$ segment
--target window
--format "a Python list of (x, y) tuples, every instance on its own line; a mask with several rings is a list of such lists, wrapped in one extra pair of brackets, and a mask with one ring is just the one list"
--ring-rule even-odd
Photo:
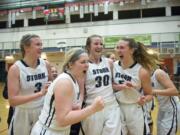
[(12, 28), (23, 27), (24, 27), (24, 20), (17, 20), (16, 19), (15, 24), (12, 24)]
[(177, 7), (173, 7), (171, 8), (172, 16), (179, 15), (180, 15), (180, 6), (175, 6)]
[(84, 18), (80, 18), (80, 15), (78, 14), (74, 14), (76, 15), (71, 15), (71, 23), (82, 22), (90, 22), (91, 20), (91, 14), (84, 14)]
[(127, 19), (140, 18), (140, 10), (126, 10), (124, 11), (118, 11), (118, 18), (121, 19)]
[(161, 7), (163, 8), (152, 8), (146, 9), (142, 9), (142, 17), (156, 17), (165, 16), (165, 7)]
[(113, 18), (113, 12), (111, 11), (112, 12), (108, 12), (108, 14), (104, 14), (104, 12), (102, 12), (98, 13), (98, 16), (94, 16), (94, 12), (92, 15), (92, 21), (99, 21), (112, 20)]
[(29, 19), (29, 26), (34, 26), (41, 25), (45, 25), (46, 24), (45, 19), (46, 18), (37, 18), (35, 19)]
[(0, 21), (0, 29), (3, 28), (1, 29), (6, 28), (7, 28), (7, 21)]

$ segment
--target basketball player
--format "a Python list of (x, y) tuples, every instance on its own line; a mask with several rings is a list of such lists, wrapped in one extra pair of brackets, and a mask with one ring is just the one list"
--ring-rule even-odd
[(73, 110), (73, 106), (79, 102), (79, 97), (80, 93), (79, 86), (77, 82), (77, 79), (83, 79), (85, 76), (86, 72), (88, 68), (88, 56), (86, 52), (85, 54), (85, 50), (75, 48), (70, 50), (65, 54), (65, 59), (63, 67), (64, 72), (57, 77), (50, 86), (46, 95), (45, 98), (44, 106), (38, 121), (35, 125), (32, 130), (31, 135), (69, 135), (70, 131), (70, 125), (78, 122), (94, 113), (103, 109), (104, 103), (101, 97), (97, 97), (94, 101), (92, 105), (81, 110), (81, 109), (77, 110)]
[(175, 96), (178, 96), (178, 92), (172, 81), (170, 79), (167, 73), (161, 69), (155, 69), (151, 78), (153, 88), (153, 94), (157, 97), (159, 105), (158, 115), (157, 126), (157, 134), (160, 135), (176, 135), (177, 131), (178, 130), (180, 131), (180, 129), (176, 129), (179, 127), (178, 123), (180, 120), (180, 110), (177, 109), (180, 108), (180, 102), (177, 101)]
[(113, 63), (112, 65), (112, 60), (108, 59), (109, 58), (102, 57), (103, 45), (103, 41), (101, 36), (97, 35), (93, 35), (89, 37), (88, 36), (86, 43), (86, 48), (89, 55), (89, 68), (87, 72), (87, 75), (85, 85), (85, 94), (86, 92), (85, 99), (85, 106), (89, 106), (94, 102), (92, 102), (96, 97), (101, 96), (102, 96), (105, 102), (105, 106), (104, 110), (93, 115), (82, 121), (82, 130), (81, 134), (85, 133), (85, 135), (121, 135), (120, 109), (118, 104), (113, 93), (112, 84), (112, 74), (111, 70)]
[(9, 131), (9, 134), (18, 135), (29, 135), (32, 128), (32, 127), (38, 119), (38, 117), (43, 106), (43, 98), (46, 93), (47, 88), (49, 84), (48, 81), (49, 77), (48, 76), (50, 73), (50, 67), (48, 63), (41, 59), (40, 58), (41, 53), (42, 49), (42, 42), (39, 36), (34, 34), (27, 34), (22, 37), (22, 38), (20, 42), (20, 46), (22, 53), (23, 59), (21, 60), (16, 61), (10, 68), (8, 74), (8, 91), (9, 101), (10, 105), (15, 107), (15, 111), (12, 118)]
[[(123, 132), (132, 135), (142, 135), (147, 132), (145, 130), (149, 130), (148, 126), (148, 124), (144, 126), (144, 123), (147, 122), (144, 118), (144, 114), (142, 106), (147, 102), (151, 100), (152, 98), (152, 90), (151, 86), (150, 77), (149, 65), (154, 65), (156, 64), (154, 60), (147, 53), (143, 45), (139, 43), (135, 42), (135, 40), (130, 38), (123, 38), (123, 39), (119, 41), (115, 49), (118, 56), (119, 56), (120, 60), (121, 61), (116, 61), (114, 64), (113, 76), (114, 82), (113, 87), (116, 92), (116, 96), (123, 113), (124, 118), (126, 127), (124, 128), (125, 127), (122, 128), (128, 130)], [(142, 90), (143, 90), (144, 95), (140, 95)], [(148, 129), (144, 129), (144, 127), (148, 127)]]

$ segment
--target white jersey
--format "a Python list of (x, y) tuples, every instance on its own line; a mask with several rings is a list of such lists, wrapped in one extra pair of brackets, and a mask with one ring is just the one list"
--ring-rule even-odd
[[(177, 97), (173, 96), (163, 96), (157, 95), (157, 97), (159, 105), (158, 117), (157, 126), (157, 134), (160, 135), (164, 135), (166, 134), (171, 135), (175, 135), (177, 132), (177, 130), (180, 130), (180, 125), (179, 127), (180, 121), (180, 115), (179, 117), (180, 111), (180, 105), (178, 101), (177, 102)], [(159, 72), (157, 71), (162, 69), (158, 69), (156, 70), (155, 70), (151, 78), (152, 83), (152, 87), (155, 89), (163, 90), (166, 89), (164, 86), (159, 83), (156, 77), (156, 72)], [(169, 77), (168, 75), (167, 73), (167, 77)]]
[(115, 97), (113, 93), (112, 84), (112, 74), (109, 62), (110, 61), (106, 58), (102, 57), (100, 63), (98, 64), (93, 63), (89, 62), (89, 67), (87, 73), (85, 88), (86, 90), (86, 99), (85, 103), (90, 105), (97, 96), (102, 96), (105, 102), (105, 103), (110, 101), (115, 100)]
[(55, 130), (66, 130), (70, 128), (70, 125), (66, 127), (60, 127), (57, 122), (56, 119), (55, 105), (54, 88), (57, 82), (61, 79), (70, 80), (72, 82), (73, 86), (74, 96), (73, 103), (77, 103), (77, 102), (79, 99), (80, 92), (79, 91), (79, 86), (76, 80), (74, 80), (70, 74), (63, 72), (65, 73), (60, 74), (53, 82), (49, 87), (48, 90), (47, 95), (46, 93), (43, 109), (41, 112), (41, 115), (39, 117), (39, 122), (44, 126), (47, 128)]
[[(22, 60), (17, 61), (17, 62), (14, 64), (18, 66), (20, 74), (20, 95), (29, 95), (34, 93), (40, 91), (42, 87), (48, 80), (48, 72), (46, 64), (44, 60), (42, 59), (38, 59), (38, 64), (36, 68), (32, 68), (30, 67)], [(18, 105), (18, 107), (27, 108), (32, 108), (39, 107), (43, 105), (43, 98), (45, 97), (39, 97), (39, 98), (30, 102), (20, 105)]]
[(121, 66), (119, 61), (115, 61), (117, 62), (114, 62), (113, 71), (113, 81), (117, 84), (122, 84), (126, 81), (132, 82), (132, 83), (136, 85), (136, 88), (128, 90), (128, 89), (120, 91), (117, 91), (115, 94), (118, 101), (122, 103), (137, 103), (138, 99), (139, 98), (141, 94), (140, 95), (141, 85), (141, 81), (139, 77), (140, 68), (143, 66), (139, 65), (141, 64), (135, 63), (130, 67), (126, 69), (123, 69), (122, 66)]
[[(172, 96), (162, 96), (158, 95), (157, 97), (159, 105), (159, 110), (172, 110), (174, 107), (173, 108), (174, 104), (176, 104), (177, 100), (176, 102), (176, 97)], [(165, 88), (165, 87), (160, 84), (156, 78), (156, 72), (161, 69), (156, 69), (158, 70), (155, 70), (151, 78), (152, 86), (153, 88), (162, 90), (167, 88)], [(168, 78), (168, 73), (167, 76)]]

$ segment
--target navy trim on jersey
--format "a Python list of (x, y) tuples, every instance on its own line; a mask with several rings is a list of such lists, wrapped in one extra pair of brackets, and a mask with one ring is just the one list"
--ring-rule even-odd
[[(52, 105), (54, 101), (54, 94), (52, 96), (50, 101), (50, 104), (49, 105), (50, 105), (49, 113), (48, 116), (44, 124), (46, 126), (49, 127), (52, 121), (52, 119), (54, 117), (54, 113), (55, 113), (55, 108), (53, 108), (53, 113), (52, 113), (52, 116), (51, 116), (51, 113), (52, 111), (51, 111), (53, 106)], [(46, 129), (43, 128), (43, 126), (42, 126), (42, 130), (41, 130), (40, 135), (45, 135), (46, 132)], [(49, 124), (47, 123), (48, 121), (49, 120)], [(50, 116), (51, 116), (51, 117)], [(50, 119), (50, 120), (49, 119)], [(48, 125), (48, 126), (47, 125)]]
[(14, 128), (13, 130), (14, 126), (13, 128), (14, 120), (13, 118), (12, 123), (12, 125), (10, 133), (10, 135), (14, 135)]
[[(54, 101), (54, 94), (53, 94), (50, 101), (50, 107), (48, 116), (44, 124), (45, 125), (47, 125), (48, 119), (53, 119), (49, 117), (51, 116), (50, 115), (52, 111), (51, 111), (53, 106), (52, 105)], [(53, 111), (54, 113), (54, 108)]]
[[(52, 117), (50, 119), (49, 123), (47, 127), (50, 127), (51, 123), (55, 113), (55, 107), (53, 110)], [(47, 130), (48, 129), (44, 129), (42, 126), (42, 129), (40, 133), (40, 135), (45, 135), (45, 134)], [(43, 130), (44, 130), (44, 131), (43, 132)]]
[(53, 108), (53, 111), (52, 116), (49, 122), (48, 127), (50, 127), (51, 123), (55, 113), (55, 108)]
[[(29, 67), (30, 66), (26, 64), (24, 60), (20, 60), (25, 67)], [(37, 66), (40, 65), (40, 60), (38, 58), (37, 62)]]
[(151, 76), (153, 76), (156, 70), (154, 70), (151, 74)]
[(137, 63), (138, 62), (134, 62), (129, 68), (133, 68)]
[(120, 67), (121, 65), (121, 63), (119, 59), (118, 64)]
[[(171, 127), (168, 133), (166, 134), (169, 135), (170, 135), (172, 131), (173, 127), (174, 123), (175, 125), (174, 120), (177, 119), (177, 109), (175, 104), (172, 98), (173, 97), (170, 97), (170, 101), (173, 107), (173, 117)], [(177, 122), (176, 124), (176, 133), (177, 131)]]
[[(89, 60), (89, 63), (95, 63), (93, 61)], [(100, 62), (102, 62), (102, 58), (100, 58)]]
[(80, 128), (82, 135), (85, 135), (85, 132), (82, 126), (82, 123), (80, 121)]
[(46, 131), (46, 129), (42, 127), (42, 129), (40, 133), (40, 135), (45, 135)]
[[(138, 62), (134, 62), (130, 67), (129, 65), (129, 68), (133, 68), (137, 63)], [(118, 65), (121, 66), (121, 62), (119, 60)]]
[(64, 73), (68, 74), (74, 82), (75, 84), (76, 82), (75, 78), (69, 73), (70, 72), (64, 71)]
[(173, 97), (172, 96), (172, 100), (174, 104), (176, 113), (175, 115), (177, 116), (175, 118), (176, 122), (176, 134), (177, 132), (178, 122), (177, 117), (178, 117), (177, 114), (177, 105)]
[(145, 111), (143, 107), (142, 105), (141, 109), (142, 107), (144, 121), (144, 130), (143, 135), (146, 135), (147, 133), (147, 127), (145, 126), (147, 126), (145, 122), (145, 113), (144, 115)]

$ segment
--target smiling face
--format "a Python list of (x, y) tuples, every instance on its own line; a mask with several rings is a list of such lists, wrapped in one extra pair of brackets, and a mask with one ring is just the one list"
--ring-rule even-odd
[(51, 67), (51, 72), (53, 79), (53, 80), (58, 76), (58, 72), (56, 68), (55, 67)]
[(133, 49), (129, 47), (129, 42), (127, 41), (121, 40), (117, 45), (115, 49), (117, 54), (120, 58), (121, 60), (128, 59), (133, 59), (133, 54), (134, 50)]
[(88, 45), (86, 45), (87, 51), (88, 49), (89, 54), (95, 57), (100, 57), (102, 55), (103, 45), (103, 41), (101, 37), (99, 36), (96, 36), (92, 37), (89, 39), (90, 41)]
[(40, 38), (38, 37), (33, 37), (35, 38), (31, 38), (30, 41), (30, 46), (25, 46), (24, 51), (25, 49), (25, 54), (30, 56), (33, 57), (40, 58), (42, 50), (42, 42)]

